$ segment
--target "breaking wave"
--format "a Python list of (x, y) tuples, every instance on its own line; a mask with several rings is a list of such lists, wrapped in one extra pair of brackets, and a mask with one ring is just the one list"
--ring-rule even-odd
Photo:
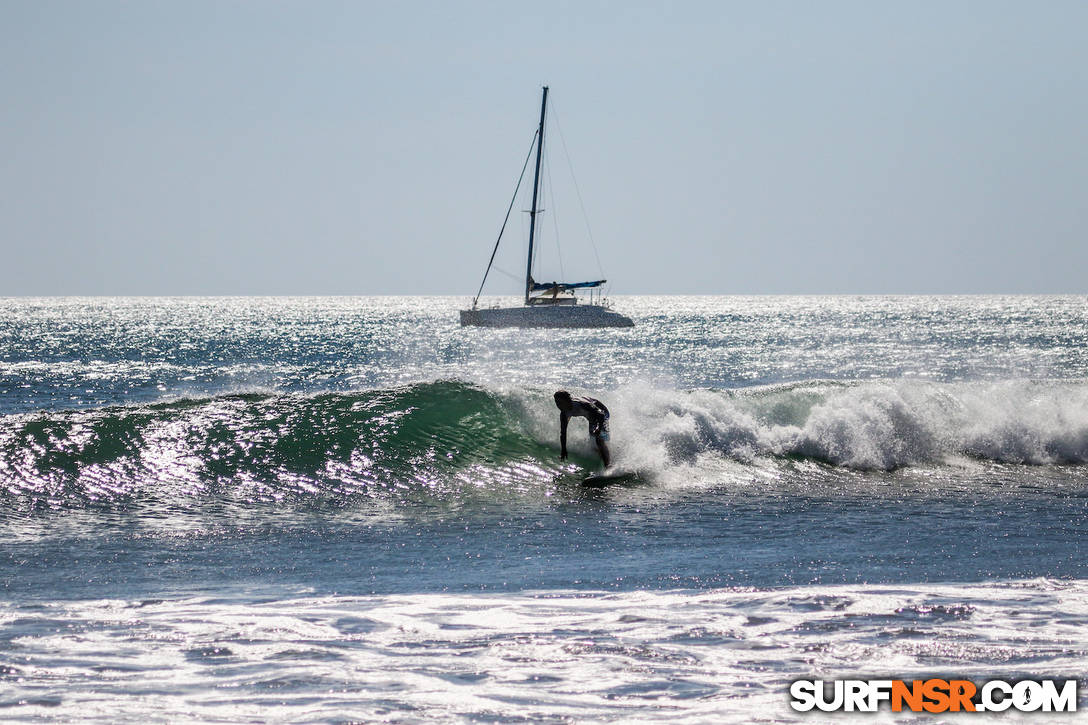
[[(496, 486), (537, 486), (596, 465), (591, 445), (579, 425), (571, 426), (572, 463), (558, 461), (557, 420), (550, 389), (490, 388), (459, 381), (441, 381), (346, 394), (242, 394), (136, 406), (0, 417), (0, 493), (8, 506), (33, 509), (106, 502), (114, 506), (145, 495), (182, 500), (198, 497), (252, 501), (345, 501), (397, 491), (431, 495)], [(681, 467), (711, 476), (720, 465), (809, 460), (837, 469), (888, 470), (917, 465), (939, 465), (965, 459), (1039, 466), (1088, 463), (1088, 383), (1031, 381), (945, 384), (897, 380), (859, 383), (812, 382), (753, 389), (673, 391), (634, 384), (601, 394), (612, 411), (612, 447), (623, 466), (654, 474)]]
[(920, 464), (940, 464), (959, 459), (1030, 465), (1077, 464), (1088, 462), (1088, 384), (1077, 382), (1010, 381), (995, 383), (930, 383), (908, 380), (859, 383), (812, 382), (736, 391), (693, 391), (681, 394), (635, 391), (627, 396), (640, 421), (653, 421), (644, 427), (644, 443), (675, 461), (693, 462), (710, 454), (748, 463), (759, 457), (800, 458), (857, 470), (889, 470)]

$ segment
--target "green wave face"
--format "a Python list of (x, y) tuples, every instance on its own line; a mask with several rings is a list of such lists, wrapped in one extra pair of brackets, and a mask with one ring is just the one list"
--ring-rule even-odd
[(483, 388), (458, 382), (442, 381), (368, 392), (309, 396), (243, 395), (124, 408), (9, 417), (0, 420), (0, 481), (9, 503), (34, 508), (93, 503), (117, 503), (144, 497), (190, 497), (202, 494), (249, 501), (295, 499), (327, 500), (376, 495), (392, 490), (428, 491), (441, 494), (444, 490), (549, 481), (560, 471), (555, 450), (539, 443), (527, 433), (516, 406)]
[[(364, 392), (309, 395), (246, 394), (139, 406), (0, 417), (0, 513), (88, 505), (124, 506), (131, 502), (250, 504), (264, 502), (320, 507), (349, 506), (360, 500), (442, 499), (454, 503), (470, 495), (510, 497), (513, 491), (546, 492), (557, 479), (572, 480), (599, 465), (583, 421), (573, 421), (568, 434), (572, 462), (558, 461), (558, 417), (548, 389), (494, 389), (458, 381), (443, 380)], [(968, 460), (996, 465), (1079, 466), (1088, 463), (1088, 383), (1035, 381), (948, 384), (895, 380), (848, 384), (823, 381), (740, 391), (704, 390), (678, 391), (631, 385), (604, 393), (612, 413), (612, 453), (619, 466), (662, 488), (758, 478), (764, 470), (808, 480), (810, 467), (794, 470), (794, 463), (817, 464), (824, 471), (886, 471), (915, 466), (962, 468)], [(830, 476), (840, 483), (851, 476)]]

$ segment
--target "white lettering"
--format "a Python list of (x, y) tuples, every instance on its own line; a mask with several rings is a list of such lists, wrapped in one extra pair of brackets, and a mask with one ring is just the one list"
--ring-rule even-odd
[(1047, 712), (1053, 711), (1062, 712), (1075, 712), (1077, 703), (1077, 680), (1066, 680), (1059, 694), (1054, 681), (1044, 680), (1042, 684), (1044, 696), (1043, 710)]
[[(981, 690), (982, 707), (977, 708), (986, 711), (994, 711), (999, 712), (1007, 710), (1013, 703), (1011, 697), (1013, 689), (1008, 683), (999, 680), (995, 680), (986, 683)], [(994, 699), (994, 693), (999, 691), (1003, 695), (1001, 699)]]
[(842, 708), (844, 700), (844, 682), (840, 680), (833, 682), (832, 692), (833, 696), (829, 701), (826, 696), (826, 683), (817, 679), (817, 708), (825, 712), (833, 712)]
[(891, 698), (892, 680), (869, 680), (870, 690), (868, 696), (868, 712), (877, 712), (881, 701), (890, 701)]
[(867, 704), (867, 696), (868, 686), (865, 680), (846, 680), (844, 688), (844, 705), (847, 712), (857, 711), (864, 712), (869, 711)]
[(792, 697), (791, 706), (794, 710), (801, 712), (809, 712), (816, 704), (816, 698), (815, 696), (816, 686), (814, 682), (809, 680), (798, 680), (793, 682), (790, 688), (790, 692)]
[[(882, 702), (893, 702), (893, 689), (906, 682), (894, 680), (797, 680), (790, 685), (791, 707), (797, 712), (809, 712), (815, 708), (825, 712), (878, 712)], [(983, 682), (973, 706), (976, 712), (1002, 712), (1013, 708), (1021, 712), (1076, 712), (1078, 702), (1078, 680), (1024, 680), (1014, 683), (998, 680)], [(929, 695), (921, 708), (915, 699), (906, 700), (905, 689), (896, 697), (894, 703), (898, 707), (907, 706), (916, 711), (937, 705), (939, 711), (964, 709), (971, 710), (971, 703), (966, 701), (966, 693), (974, 690), (974, 685), (968, 681), (954, 680), (949, 684), (942, 680), (928, 680), (917, 684), (942, 695), (937, 699)], [(942, 700), (945, 690), (941, 687), (948, 688), (949, 698)]]
[(1037, 710), (1042, 706), (1042, 689), (1040, 685), (1033, 681), (1026, 680), (1017, 683), (1013, 688), (1012, 697), (1017, 710), (1023, 712), (1029, 712)]

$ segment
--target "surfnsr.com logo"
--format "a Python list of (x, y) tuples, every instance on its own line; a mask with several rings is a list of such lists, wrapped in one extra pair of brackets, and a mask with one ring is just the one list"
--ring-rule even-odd
[(816, 709), (825, 712), (877, 712), (882, 703), (888, 703), (893, 712), (905, 711), (935, 713), (954, 712), (1002, 712), (1011, 708), (1021, 712), (1075, 712), (1077, 704), (1077, 680), (1025, 680), (1014, 682), (991, 680), (978, 686), (971, 681), (934, 679), (906, 681), (905, 680), (797, 680), (790, 686), (791, 706), (795, 711), (806, 712)]

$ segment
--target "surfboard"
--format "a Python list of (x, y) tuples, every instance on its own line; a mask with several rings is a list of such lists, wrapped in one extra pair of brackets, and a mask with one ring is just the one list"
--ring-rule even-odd
[(598, 474), (591, 475), (583, 479), (582, 485), (588, 487), (602, 487), (610, 485), (639, 482), (641, 478), (637, 471), (605, 471)]

